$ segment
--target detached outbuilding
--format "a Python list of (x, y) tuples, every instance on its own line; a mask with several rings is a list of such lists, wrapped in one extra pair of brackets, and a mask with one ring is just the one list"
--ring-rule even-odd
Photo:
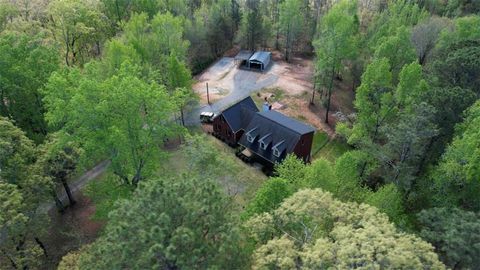
[(262, 71), (264, 71), (269, 65), (271, 61), (271, 52), (261, 51), (257, 51), (250, 57), (249, 62), (249, 68), (252, 69), (258, 69)]
[(251, 51), (242, 50), (236, 55), (234, 59), (236, 64), (240, 67), (242, 67), (248, 69), (254, 69), (262, 71), (266, 70), (270, 64), (271, 60), (271, 52), (263, 51), (258, 51), (254, 53)]
[(251, 51), (245, 50), (241, 50), (235, 57), (234, 59), (235, 63), (236, 64), (240, 66), (244, 66), (248, 68), (249, 66), (249, 60), (252, 56), (254, 53)]

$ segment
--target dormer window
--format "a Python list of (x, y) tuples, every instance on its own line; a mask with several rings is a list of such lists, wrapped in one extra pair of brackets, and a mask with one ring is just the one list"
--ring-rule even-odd
[(284, 150), (285, 150), (285, 146), (282, 144), (286, 141), (283, 140), (279, 142), (272, 147), (272, 151), (274, 156), (278, 158), (280, 158), (281, 155)]
[(279, 150), (277, 148), (273, 148), (273, 155), (277, 157), (280, 157), (280, 153), (281, 154)]
[(264, 150), (266, 150), (267, 146), (262, 140), (260, 143), (260, 147)]
[(266, 150), (271, 141), (271, 137), (270, 139), (271, 133), (268, 133), (259, 140), (260, 146), (263, 150)]
[(256, 135), (254, 132), (257, 128), (254, 128), (252, 129), (248, 132), (246, 133), (247, 139), (247, 140), (249, 143), (253, 143), (255, 141)]

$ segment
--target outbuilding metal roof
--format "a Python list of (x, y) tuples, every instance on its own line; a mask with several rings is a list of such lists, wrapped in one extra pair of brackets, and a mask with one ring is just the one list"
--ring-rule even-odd
[(250, 57), (249, 61), (256, 61), (262, 63), (266, 66), (269, 63), (271, 55), (271, 52), (261, 51), (257, 51)]
[(235, 56), (235, 58), (233, 59), (238, 60), (249, 60), (253, 54), (253, 52), (252, 51), (242, 50)]

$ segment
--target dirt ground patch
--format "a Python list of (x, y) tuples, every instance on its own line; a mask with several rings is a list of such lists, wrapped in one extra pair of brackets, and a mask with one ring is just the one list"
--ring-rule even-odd
[[(224, 57), (197, 76), (194, 91), (200, 95), (202, 105), (207, 103), (206, 92), (206, 83), (208, 82), (211, 102), (232, 99), (229, 104), (234, 102), (232, 96), (247, 94), (257, 90), (261, 96), (253, 95), (259, 106), (266, 95), (269, 99), (270, 104), (275, 103), (275, 108), (289, 116), (308, 123), (316, 128), (324, 131), (331, 137), (335, 136), (334, 128), (336, 124), (338, 113), (342, 115), (348, 115), (354, 112), (353, 102), (355, 94), (351, 89), (351, 83), (346, 79), (342, 81), (336, 79), (331, 100), (331, 109), (329, 113), (329, 124), (324, 123), (325, 113), (324, 102), (319, 92), (315, 94), (314, 104), (310, 104), (313, 90), (314, 63), (312, 58), (295, 56), (288, 62), (284, 61), (282, 53), (278, 51), (272, 51), (273, 64), (264, 73), (242, 70), (238, 69), (232, 57)], [(277, 97), (271, 98), (272, 93)], [(228, 56), (233, 55), (233, 50)]]
[(311, 91), (313, 87), (312, 81), (313, 75), (313, 63), (311, 59), (295, 57), (288, 63), (283, 60), (280, 52), (274, 51), (272, 54), (272, 63), (265, 72), (259, 72), (239, 69), (230, 53), (213, 64), (208, 68), (194, 78), (196, 82), (193, 86), (193, 90), (199, 95), (202, 104), (207, 104), (207, 82), (211, 104), (212, 103), (219, 100), (233, 92), (237, 94), (247, 94), (253, 90), (257, 90), (266, 87), (282, 87), (289, 95), (301, 95), (305, 92)]
[(294, 90), (289, 91), (280, 85), (275, 88), (263, 89), (259, 92), (260, 96), (258, 94), (252, 95), (259, 105), (266, 97), (274, 109), (300, 121), (307, 123), (318, 129), (323, 131), (328, 134), (330, 138), (335, 138), (335, 132), (334, 128), (338, 120), (335, 115), (339, 112), (345, 115), (350, 114), (354, 112), (353, 106), (354, 92), (342, 82), (336, 82), (335, 89), (332, 94), (331, 103), (331, 109), (329, 113), (329, 125), (324, 122), (326, 110), (322, 103), (321, 97), (319, 93), (315, 94), (314, 104), (311, 104), (312, 92), (312, 87), (308, 91), (304, 91), (300, 94)]
[(201, 102), (203, 104), (207, 103), (207, 84), (208, 82), (208, 87), (210, 99), (210, 102), (214, 102), (229, 94), (233, 86), (233, 78), (234, 72), (231, 71), (235, 68), (233, 58), (225, 57), (215, 63), (203, 72), (198, 75), (194, 78), (196, 82), (193, 86), (193, 90), (200, 96)]
[(51, 220), (51, 226), (48, 232), (47, 238), (43, 239), (46, 247), (49, 253), (49, 257), (45, 265), (44, 269), (56, 269), (56, 265), (61, 259), (65, 255), (69, 252), (77, 249), (84, 245), (92, 242), (97, 238), (105, 223), (91, 220), (91, 216), (95, 213), (95, 207), (91, 201), (80, 192), (74, 193), (77, 203), (72, 207), (67, 208), (64, 214), (60, 214), (56, 209), (52, 209), (49, 213)]
[(275, 64), (272, 68), (271, 72), (279, 76), (279, 78), (274, 86), (282, 88), (286, 93), (286, 94), (295, 96), (302, 95), (306, 92), (310, 92), (313, 87), (313, 76), (314, 72), (313, 63), (311, 59), (307, 59), (296, 57), (294, 57), (289, 64), (283, 60), (275, 62)]

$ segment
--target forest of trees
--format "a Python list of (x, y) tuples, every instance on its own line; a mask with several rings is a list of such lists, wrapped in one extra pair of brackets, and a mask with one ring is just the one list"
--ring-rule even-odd
[[(77, 203), (68, 180), (103, 159), (110, 162), (109, 169), (119, 182), (132, 190), (131, 199), (117, 202), (98, 240), (67, 254), (59, 264), (59, 269), (443, 269), (479, 269), (480, 256), (480, 2), (463, 0), (58, 0), (0, 0), (0, 269), (45, 269), (44, 261), (50, 254), (44, 243), (50, 224), (48, 214), (41, 209), (45, 202), (54, 202), (59, 211), (67, 211), (57, 192), (63, 189), (68, 196), (68, 206)], [(292, 156), (276, 166), (276, 173), (262, 184), (244, 209), (240, 209), (219, 185), (214, 172), (228, 165), (184, 125), (184, 114), (199, 103), (192, 89), (193, 77), (232, 48), (275, 50), (288, 62), (296, 55), (313, 59), (315, 70), (312, 94), (319, 96), (327, 114), (320, 116), (327, 124), (336, 82), (347, 79), (355, 93), (354, 116), (336, 124), (336, 136), (353, 148), (333, 162), (321, 158), (306, 164)], [(181, 138), (183, 151), (189, 154), (190, 171), (158, 176), (159, 166), (168, 156), (163, 146), (172, 138)]]

